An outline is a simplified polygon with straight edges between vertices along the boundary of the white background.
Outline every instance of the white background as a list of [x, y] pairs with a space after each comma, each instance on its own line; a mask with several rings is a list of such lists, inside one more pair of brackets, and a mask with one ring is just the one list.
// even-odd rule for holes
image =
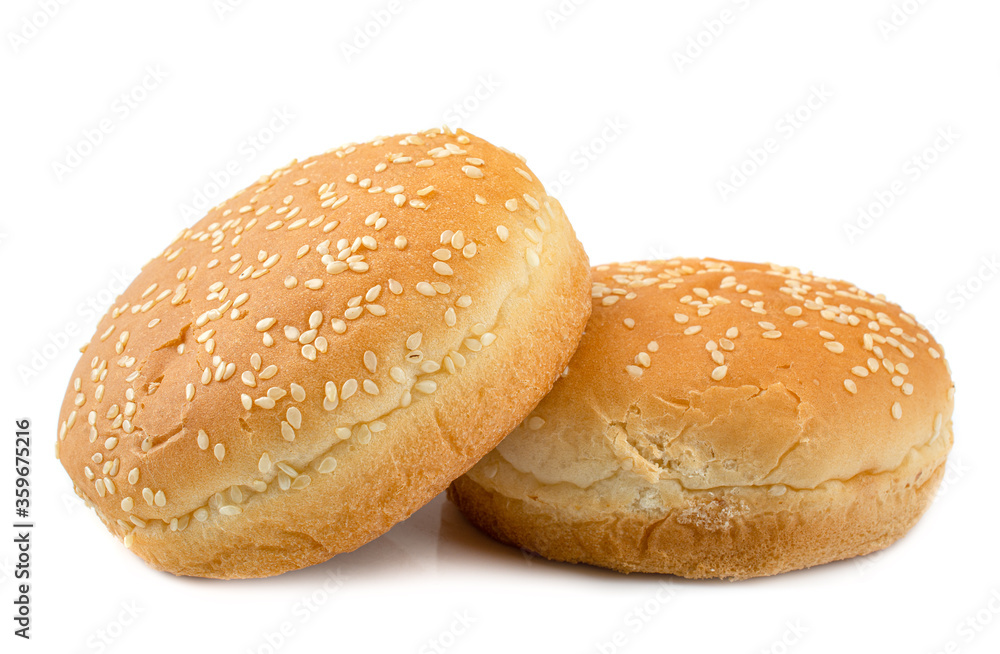
[[[550, 2], [277, 2], [52, 2], [48, 18], [35, 0], [5, 0], [0, 16], [3, 211], [0, 217], [3, 320], [2, 417], [7, 443], [0, 467], [4, 652], [421, 652], [802, 652], [996, 652], [1000, 647], [1000, 572], [994, 466], [1000, 452], [997, 429], [998, 295], [995, 266], [1000, 251], [997, 192], [1000, 101], [1000, 4], [986, 0], [919, 3], [915, 0], [636, 2], [603, 0]], [[88, 302], [107, 305], [115, 288], [198, 216], [183, 217], [200, 191], [214, 204], [281, 164], [350, 141], [444, 124], [463, 127], [520, 153], [563, 202], [593, 262], [690, 255], [778, 262], [849, 280], [898, 302], [934, 328], [945, 347], [957, 383], [956, 440], [942, 492], [917, 528], [881, 554], [770, 578], [737, 583], [692, 581], [551, 563], [496, 544], [469, 526], [442, 496], [376, 542], [318, 566], [267, 580], [224, 582], [177, 578], [153, 571], [123, 549], [76, 497], [52, 453], [58, 410], [77, 352], [97, 323]], [[34, 468], [33, 635], [29, 643], [13, 637], [12, 451], [15, 417], [33, 421]], [[111, 129], [96, 146], [79, 145], [102, 122]], [[210, 184], [227, 165], [240, 169], [220, 190]], [[377, 33], [364, 43], [355, 30]]]

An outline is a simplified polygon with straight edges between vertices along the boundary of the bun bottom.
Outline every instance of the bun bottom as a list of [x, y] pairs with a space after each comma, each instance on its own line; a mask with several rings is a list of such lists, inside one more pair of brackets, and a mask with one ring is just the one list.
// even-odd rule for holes
[[620, 510], [613, 512], [588, 512], [540, 503], [530, 498], [512, 498], [485, 487], [466, 474], [448, 488], [448, 496], [471, 523], [498, 541], [562, 562], [585, 563], [626, 573], [637, 572], [665, 573], [688, 578], [720, 578], [739, 580], [776, 574], [863, 555], [886, 548], [907, 533], [929, 506], [943, 477], [946, 461], [944, 456], [928, 462], [911, 455], [898, 469], [881, 473], [863, 473], [845, 481], [830, 481], [815, 489], [799, 490], [788, 489], [778, 496], [768, 487], [736, 487], [706, 491], [685, 491], [685, 504], [659, 511]]

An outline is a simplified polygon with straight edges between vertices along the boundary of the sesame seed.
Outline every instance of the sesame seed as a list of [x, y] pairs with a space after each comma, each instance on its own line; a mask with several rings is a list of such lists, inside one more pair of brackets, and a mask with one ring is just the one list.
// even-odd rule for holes
[[216, 444], [213, 450], [215, 456], [220, 462], [224, 459], [225, 455], [225, 446], [220, 443]]
[[346, 380], [342, 386], [340, 395], [341, 399], [346, 400], [355, 394], [358, 388], [358, 382], [354, 379]]
[[781, 332], [776, 330], [770, 330], [762, 333], [762, 337], [768, 339], [776, 339], [781, 337]]
[[462, 171], [470, 178], [475, 179], [479, 179], [483, 177], [483, 173], [480, 169], [474, 166], [470, 165], [462, 166]]
[[641, 376], [643, 372], [641, 368], [635, 365], [627, 365], [625, 368], [626, 370], [632, 378], [637, 378]]
[[251, 387], [256, 387], [256, 380], [253, 373], [248, 370], [243, 372], [241, 376], [241, 380], [246, 386]]
[[902, 409], [900, 403], [898, 402], [894, 402], [891, 408], [891, 412], [894, 419], [900, 419], [902, 416]]
[[420, 392], [425, 394], [429, 394], [435, 392], [437, 388], [437, 383], [432, 380], [426, 380], [418, 382], [414, 385], [414, 389]]
[[415, 287], [418, 292], [425, 296], [431, 297], [437, 294], [433, 286], [427, 282], [418, 282]]
[[680, 313], [675, 313], [673, 317], [676, 322], [681, 324], [685, 324], [689, 321], [689, 317], [687, 315]]
[[711, 375], [712, 379], [716, 381], [721, 381], [726, 375], [729, 368], [725, 365], [720, 365], [713, 369]]
[[517, 210], [518, 204], [516, 199], [510, 199], [506, 201], [504, 206], [510, 211], [513, 212]]
[[446, 276], [451, 276], [453, 272], [452, 268], [448, 264], [441, 261], [437, 261], [432, 265], [435, 272], [441, 275]]
[[824, 343], [824, 346], [830, 351], [838, 354], [844, 352], [844, 346], [840, 342], [834, 341], [829, 341]]
[[509, 230], [503, 225], [499, 225], [496, 229], [497, 235], [501, 242], [506, 242], [509, 236]]
[[365, 366], [369, 372], [374, 373], [376, 372], [377, 364], [377, 356], [373, 352], [369, 350], [364, 353], [363, 357], [363, 361]]
[[156, 506], [163, 507], [166, 503], [166, 499], [165, 494], [162, 490], [157, 490], [154, 496], [154, 502]]

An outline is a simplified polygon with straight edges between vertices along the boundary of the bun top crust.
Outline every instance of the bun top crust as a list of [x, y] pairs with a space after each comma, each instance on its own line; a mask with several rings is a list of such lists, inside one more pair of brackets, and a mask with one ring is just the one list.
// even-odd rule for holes
[[583, 339], [563, 377], [526, 420], [469, 474], [495, 487], [511, 476], [495, 474], [504, 460], [519, 472], [544, 485], [570, 484], [566, 488], [589, 488], [601, 481], [604, 502], [625, 487], [622, 497], [637, 496], [631, 480], [653, 483], [674, 479], [685, 490], [782, 484], [798, 489], [813, 489], [825, 482], [896, 469], [912, 450], [928, 444], [946, 453], [951, 444], [952, 381], [939, 344], [900, 307], [847, 283], [775, 265], [696, 259], [607, 264], [593, 268], [593, 311]]
[[[541, 274], [567, 277], [562, 261], [574, 260], [585, 272], [586, 260], [560, 208], [517, 156], [469, 134], [435, 130], [353, 144], [283, 167], [214, 209], [147, 265], [100, 323], [75, 370], [62, 409], [56, 451], [77, 487], [109, 526], [129, 543], [129, 530], [159, 521], [170, 527], [241, 512], [233, 487], [263, 492], [275, 482], [284, 490], [306, 488], [310, 476], [295, 473], [310, 465], [321, 473], [330, 472], [338, 461], [327, 453], [341, 443], [343, 457], [378, 437], [388, 413], [433, 398], [438, 386], [457, 378], [468, 360], [493, 343], [502, 302]], [[576, 321], [582, 325], [588, 311], [581, 283]], [[504, 380], [481, 379], [478, 384], [500, 388]]]

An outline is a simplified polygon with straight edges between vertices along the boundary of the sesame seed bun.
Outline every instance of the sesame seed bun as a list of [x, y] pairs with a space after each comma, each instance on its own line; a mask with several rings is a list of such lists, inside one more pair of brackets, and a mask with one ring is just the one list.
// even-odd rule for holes
[[560, 561], [584, 562], [625, 572], [660, 572], [694, 578], [717, 577], [738, 579], [775, 574], [883, 549], [908, 531], [927, 507], [939, 483], [952, 442], [953, 384], [939, 344], [900, 307], [849, 284], [774, 265], [692, 259], [602, 265], [593, 269], [592, 314], [583, 339], [564, 376], [518, 428], [449, 489], [449, 496], [475, 525], [500, 540]]
[[500, 441], [548, 391], [574, 350], [590, 312], [588, 260], [561, 208], [519, 157], [464, 132], [431, 131], [348, 145], [275, 171], [213, 210], [151, 261], [105, 316], [75, 370], [61, 413], [57, 453], [79, 492], [116, 536], [153, 567], [177, 574], [222, 578], [262, 577], [317, 563], [370, 541], [426, 503]]

